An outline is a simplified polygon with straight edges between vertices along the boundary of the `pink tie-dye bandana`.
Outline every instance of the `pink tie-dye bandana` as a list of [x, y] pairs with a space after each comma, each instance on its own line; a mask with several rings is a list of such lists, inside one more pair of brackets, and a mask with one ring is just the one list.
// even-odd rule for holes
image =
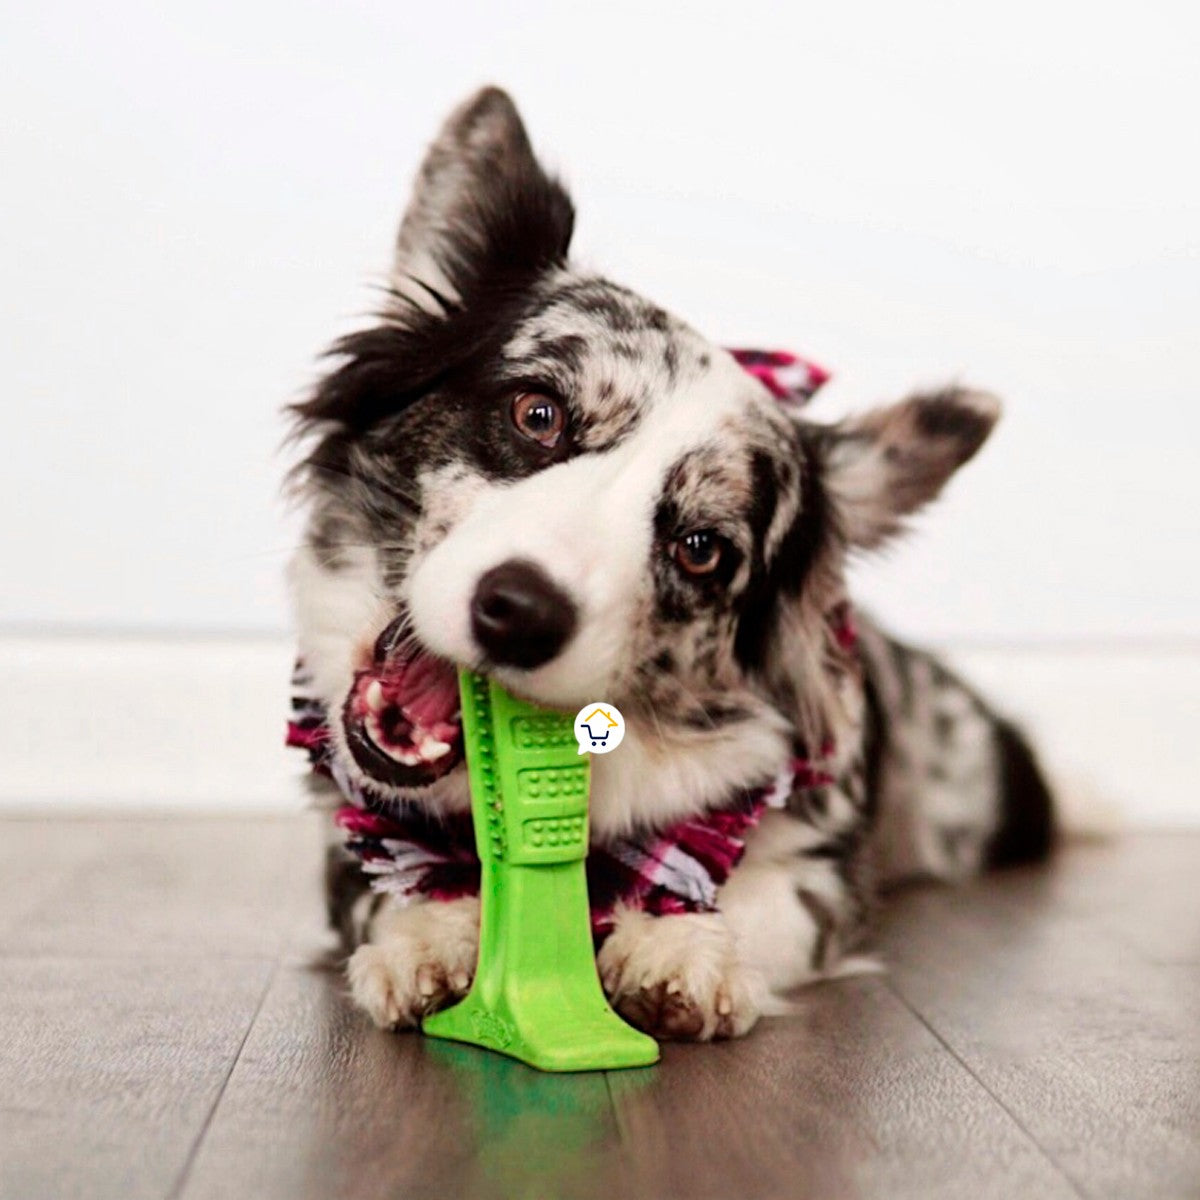
[[730, 348], [730, 352], [745, 371], [762, 381], [776, 399], [786, 404], [800, 406], [805, 405], [829, 378], [829, 372], [812, 361], [787, 351]]

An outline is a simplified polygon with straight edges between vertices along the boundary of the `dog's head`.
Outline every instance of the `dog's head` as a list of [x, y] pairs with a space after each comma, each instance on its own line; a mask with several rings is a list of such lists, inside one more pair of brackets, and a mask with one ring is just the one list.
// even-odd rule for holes
[[[371, 552], [385, 598], [400, 617], [399, 670], [426, 673], [425, 658], [485, 669], [522, 696], [567, 709], [601, 698], [660, 736], [746, 742], [756, 731], [765, 748], [793, 736], [811, 746], [831, 733], [839, 709], [839, 642], [831, 620], [842, 602], [843, 561], [848, 548], [879, 546], [977, 450], [999, 414], [992, 397], [962, 389], [918, 397], [833, 427], [800, 420], [725, 352], [649, 301], [567, 263], [574, 209], [562, 187], [535, 158], [515, 108], [505, 93], [487, 88], [451, 114], [423, 165], [398, 237], [388, 307], [379, 322], [335, 348], [342, 359], [298, 413], [304, 428], [316, 436], [304, 473], [315, 500], [314, 537], [335, 572], [343, 542]], [[415, 783], [423, 771], [439, 773], [453, 756], [443, 751], [452, 701], [433, 708], [428, 730], [441, 766], [406, 745], [396, 782]], [[361, 763], [377, 775], [388, 773], [379, 750], [377, 717], [388, 699], [365, 682], [357, 706], [348, 707], [377, 734], [349, 739]]]

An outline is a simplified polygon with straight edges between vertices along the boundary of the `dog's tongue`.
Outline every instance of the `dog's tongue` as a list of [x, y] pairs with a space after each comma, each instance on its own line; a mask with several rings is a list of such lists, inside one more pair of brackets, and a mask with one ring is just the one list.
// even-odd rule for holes
[[460, 701], [456, 671], [450, 664], [426, 654], [419, 654], [405, 665], [397, 693], [407, 714], [414, 722], [431, 729], [449, 728], [451, 733], [457, 733], [457, 722], [452, 724], [459, 708]]
[[378, 690], [368, 686], [365, 693], [370, 707], [388, 730], [407, 732], [420, 743], [419, 733], [427, 734], [436, 741], [449, 744], [460, 735], [458, 716], [460, 702], [456, 671], [452, 665], [423, 652], [418, 652], [409, 657], [394, 658], [382, 664], [374, 678], [379, 684]]
[[349, 746], [362, 767], [370, 774], [400, 786], [420, 786], [442, 776], [462, 759], [457, 673], [453, 665], [415, 647], [402, 620], [389, 626], [376, 642], [373, 664], [357, 675], [344, 711]]

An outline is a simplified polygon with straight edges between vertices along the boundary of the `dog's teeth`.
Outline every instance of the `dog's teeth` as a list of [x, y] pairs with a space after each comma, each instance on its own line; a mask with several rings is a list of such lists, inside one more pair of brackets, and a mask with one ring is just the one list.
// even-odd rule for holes
[[450, 752], [451, 746], [446, 743], [430, 737], [421, 744], [421, 752], [428, 761], [437, 761]]
[[368, 707], [372, 713], [381, 713], [385, 706], [385, 701], [381, 682], [376, 679], [371, 682], [366, 691], [365, 698]]

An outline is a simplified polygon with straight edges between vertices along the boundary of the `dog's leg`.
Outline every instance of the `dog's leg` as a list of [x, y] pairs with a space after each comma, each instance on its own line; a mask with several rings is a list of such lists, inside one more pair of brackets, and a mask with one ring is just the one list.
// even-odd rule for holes
[[840, 972], [865, 934], [869, 896], [855, 882], [854, 832], [862, 827], [861, 771], [854, 770], [841, 785], [796, 794], [791, 812], [769, 811], [747, 837], [745, 856], [718, 894], [718, 913], [657, 916], [619, 909], [615, 926], [598, 957], [602, 980], [616, 1008], [634, 1024], [660, 1037], [701, 1040], [746, 1034], [770, 1002], [770, 996]]
[[[464, 897], [448, 901], [427, 901], [399, 908], [389, 897], [364, 922], [364, 940], [347, 960], [347, 977], [353, 998], [380, 1028], [401, 1029], [417, 1026], [423, 1016], [466, 994], [475, 970], [479, 936], [479, 898]], [[371, 893], [357, 903], [365, 909], [371, 906]]]
[[[869, 896], [857, 886], [850, 861], [832, 849], [828, 831], [790, 813], [769, 811], [748, 838], [745, 856], [719, 894], [719, 907], [734, 940], [736, 957], [743, 968], [760, 980], [768, 993], [778, 994], [842, 971], [848, 954], [857, 948], [865, 935]], [[841, 809], [851, 829], [857, 816], [848, 796], [839, 787], [822, 790], [829, 816]]]

